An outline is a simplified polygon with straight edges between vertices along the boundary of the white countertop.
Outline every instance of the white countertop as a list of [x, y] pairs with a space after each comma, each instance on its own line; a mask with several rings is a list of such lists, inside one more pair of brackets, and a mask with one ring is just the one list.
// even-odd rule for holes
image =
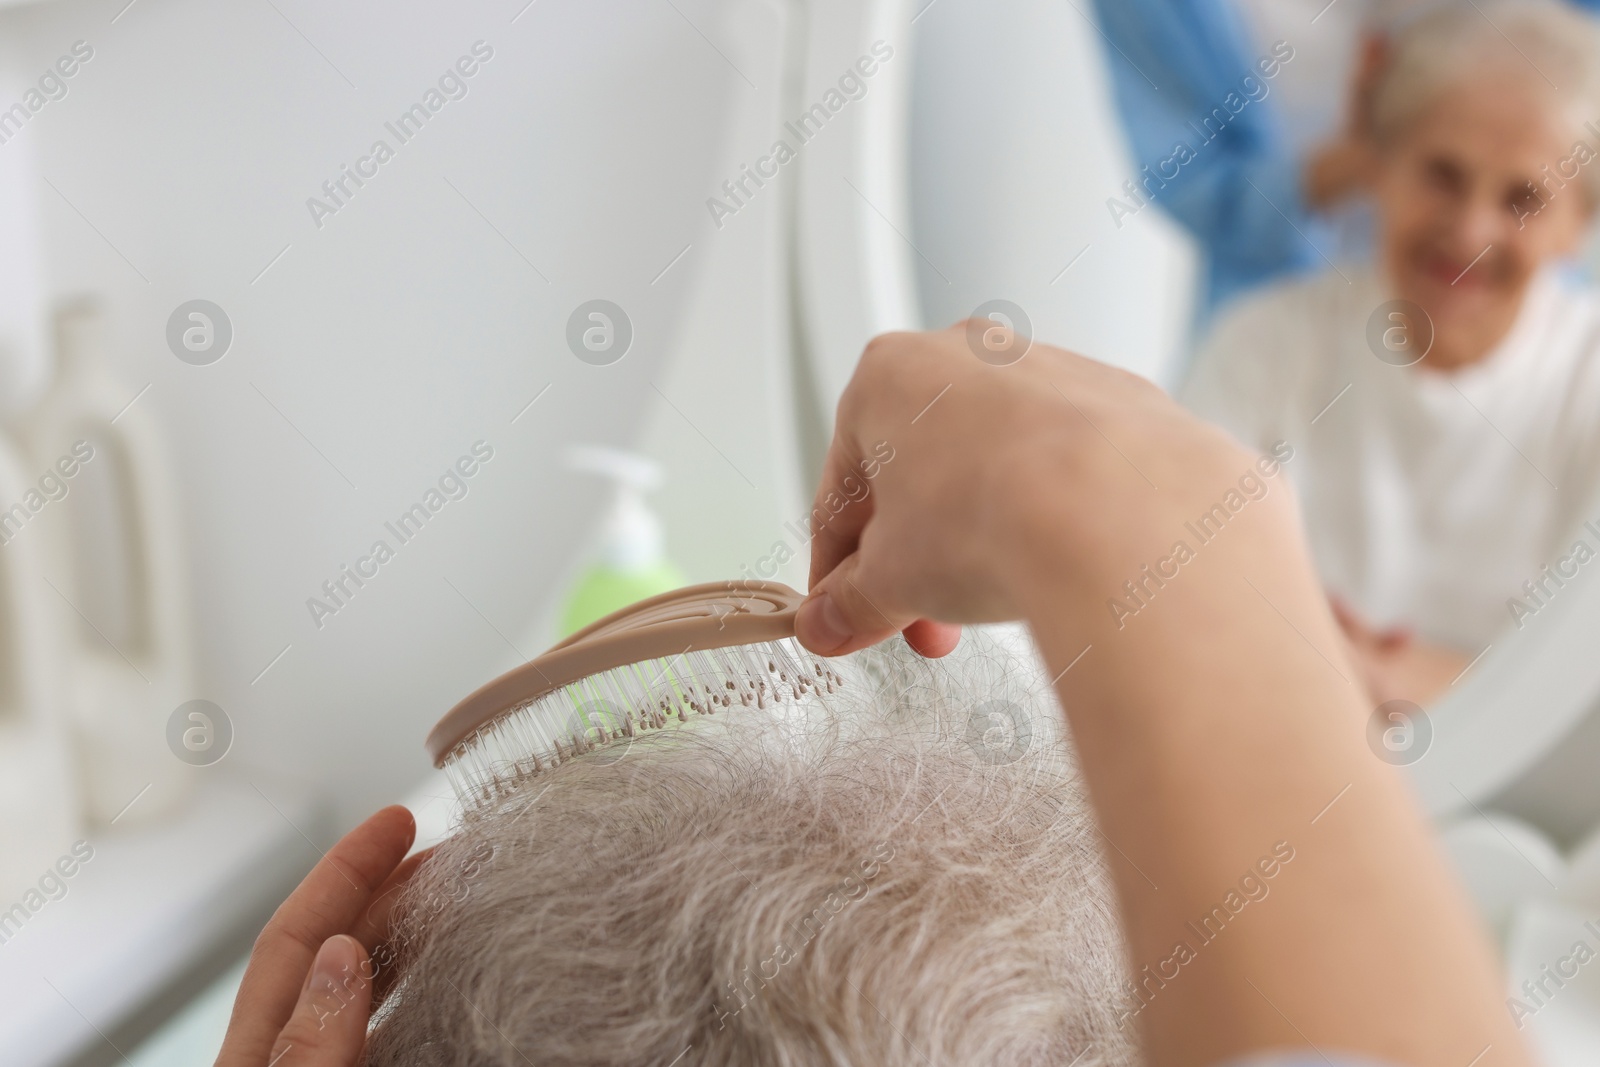
[[0, 951], [0, 1044], [7, 1067], [51, 1067], [93, 1056], [97, 1045], [113, 1060], [121, 1060], [131, 1033], [159, 1012], [162, 997], [215, 962], [217, 953], [247, 937], [320, 856], [312, 842], [323, 839], [318, 806], [304, 785], [252, 773], [247, 780], [212, 779], [199, 788], [180, 815], [157, 826], [89, 832], [95, 855], [70, 881], [67, 896], [44, 905]]

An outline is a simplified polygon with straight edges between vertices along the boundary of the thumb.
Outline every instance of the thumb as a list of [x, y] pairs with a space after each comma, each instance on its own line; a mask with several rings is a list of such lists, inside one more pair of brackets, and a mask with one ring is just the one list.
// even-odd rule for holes
[[861, 574], [861, 557], [859, 551], [848, 556], [814, 586], [795, 617], [796, 636], [805, 648], [820, 655], [843, 655], [877, 643], [903, 630], [915, 650], [932, 657], [942, 656], [953, 650], [959, 640], [960, 628], [920, 619], [914, 614], [897, 608], [882, 592], [867, 592], [871, 587]]
[[347, 935], [338, 935], [322, 943], [292, 1015], [274, 1045], [268, 1062], [276, 1067], [353, 1067], [360, 1062], [365, 1040], [371, 1000], [371, 972], [367, 955], [358, 941]]
[[795, 619], [796, 636], [807, 649], [820, 655], [842, 655], [876, 643], [890, 636], [915, 620], [914, 616], [896, 617], [891, 606], [863, 591], [860, 579], [861, 555], [859, 550], [845, 557], [813, 587]]

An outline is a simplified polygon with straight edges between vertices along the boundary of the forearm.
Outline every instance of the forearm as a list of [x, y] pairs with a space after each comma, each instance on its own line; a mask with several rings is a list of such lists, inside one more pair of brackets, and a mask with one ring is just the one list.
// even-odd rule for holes
[[1181, 506], [1154, 519], [1139, 540], [1124, 540], [1089, 567], [1063, 557], [1050, 504], [1035, 507], [1031, 545], [1019, 553], [1019, 595], [1057, 683], [1101, 824], [1122, 902], [1139, 999], [1134, 1001], [1154, 1062], [1207, 1064], [1250, 1048], [1306, 1044], [1378, 1055], [1399, 1063], [1461, 1066], [1492, 1045], [1479, 1064], [1525, 1062], [1500, 996], [1495, 971], [1469, 908], [1437, 853], [1426, 823], [1402, 780], [1365, 746], [1366, 708], [1295, 527], [1292, 500], [1282, 493], [1251, 503], [1160, 587], [1149, 581], [1138, 613], [1116, 619], [1106, 603], [1131, 579], [1185, 538]]
[[1105, 838], [1144, 1004], [1137, 1016], [1154, 1063], [1210, 1065], [1231, 1053], [1312, 1044], [1431, 1067], [1526, 1063], [1503, 1006], [1487, 944], [1434, 847], [1426, 822], [1397, 773], [1365, 747], [1366, 708], [1298, 529], [1295, 504], [1271, 459], [1253, 457], [1139, 377], [1036, 343], [1017, 364], [998, 369], [974, 358], [966, 326], [927, 335], [888, 335], [869, 345], [841, 402], [818, 505], [873, 443], [894, 435], [898, 459], [881, 472], [863, 506], [815, 529], [811, 595], [796, 617], [796, 636], [818, 654], [846, 654], [902, 629], [924, 643], [935, 624], [1022, 618], [1030, 623], [1050, 665]]

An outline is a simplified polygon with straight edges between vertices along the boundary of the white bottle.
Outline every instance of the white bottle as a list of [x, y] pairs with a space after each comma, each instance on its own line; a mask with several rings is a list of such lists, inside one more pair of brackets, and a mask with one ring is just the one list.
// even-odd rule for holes
[[30, 441], [40, 462], [87, 453], [62, 500], [45, 509], [50, 556], [46, 567], [72, 607], [67, 645], [70, 714], [91, 818], [126, 825], [150, 821], [175, 808], [193, 785], [193, 769], [169, 743], [169, 719], [193, 694], [193, 652], [178, 515], [161, 436], [148, 405], [129, 404], [138, 390], [113, 381], [104, 365], [104, 315], [93, 302], [81, 301], [63, 307], [55, 317], [57, 376], [32, 423]]
[[61, 713], [63, 607], [41, 573], [42, 531], [28, 528], [34, 519], [25, 502], [30, 492], [47, 501], [38, 484], [41, 472], [31, 471], [9, 438], [0, 436], [0, 910], [22, 901], [81, 835], [82, 814], [78, 782]]
[[[77, 781], [62, 720], [61, 603], [41, 577], [40, 532], [19, 530], [31, 513], [6, 518], [42, 474], [23, 455], [20, 444], [8, 433], [0, 435], [0, 911], [28, 902], [26, 895], [81, 834], [82, 815]], [[39, 240], [38, 180], [31, 137], [10, 140], [0, 156], [0, 293], [0, 411], [10, 429], [37, 399], [47, 375], [48, 354], [41, 292], [45, 266]], [[18, 99], [20, 80], [0, 73], [0, 99]]]
[[[38, 198], [43, 187], [39, 180], [34, 148], [35, 137], [21, 136], [7, 140], [0, 155], [0, 292], [5, 296], [0, 301], [0, 413], [11, 426], [36, 403], [49, 375], [48, 333], [43, 295], [45, 264], [39, 232], [42, 213]], [[0, 70], [0, 99], [11, 101], [20, 99], [29, 86], [9, 70]]]

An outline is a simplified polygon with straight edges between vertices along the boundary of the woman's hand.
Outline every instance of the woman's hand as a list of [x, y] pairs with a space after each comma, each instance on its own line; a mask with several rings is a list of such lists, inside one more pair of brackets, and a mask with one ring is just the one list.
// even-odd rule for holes
[[1328, 141], [1311, 152], [1305, 164], [1303, 181], [1306, 199], [1312, 209], [1325, 210], [1369, 186], [1376, 163], [1372, 140], [1373, 98], [1388, 59], [1388, 42], [1382, 34], [1368, 32], [1362, 39], [1356, 68], [1348, 95], [1347, 111], [1342, 129]]
[[1457, 680], [1469, 664], [1469, 657], [1455, 649], [1418, 640], [1410, 630], [1402, 627], [1374, 628], [1338, 597], [1331, 597], [1330, 602], [1345, 638], [1371, 705], [1375, 707], [1392, 700], [1401, 699], [1424, 705], [1430, 704]]
[[884, 336], [871, 343], [841, 401], [815, 515], [811, 594], [797, 618], [797, 636], [815, 653], [847, 653], [905, 628], [912, 645], [941, 652], [955, 635], [943, 624], [1024, 618], [1053, 680], [1097, 817], [1132, 962], [1127, 1015], [1136, 1016], [1151, 1063], [1220, 1063], [1264, 1049], [1315, 1046], [1418, 1067], [1526, 1067], [1490, 952], [1404, 780], [1367, 745], [1370, 711], [1309, 556], [1292, 496], [1267, 457], [1255, 457], [1136, 377], [1041, 344], [1007, 367], [987, 364], [970, 339], [999, 327], [978, 321], [946, 332]]
[[[809, 597], [796, 622], [801, 642], [817, 653], [837, 654], [861, 649], [903, 629], [914, 648], [939, 655], [953, 647], [957, 630], [916, 620], [968, 623], [1023, 618], [1030, 583], [1030, 559], [1038, 548], [1076, 561], [1079, 576], [1098, 579], [1107, 558], [1168, 518], [1173, 529], [1211, 503], [1194, 490], [1237, 478], [1254, 460], [1223, 433], [1189, 415], [1157, 387], [1142, 378], [1050, 346], [1034, 343], [1019, 362], [997, 367], [979, 357], [973, 339], [996, 324], [978, 320], [933, 333], [884, 335], [870, 342], [839, 404], [835, 431], [812, 516], [832, 516], [814, 526]], [[823, 503], [869, 470], [869, 493], [833, 514]]]
[[1314, 210], [1327, 210], [1369, 186], [1376, 163], [1370, 142], [1346, 133], [1320, 145], [1308, 156], [1304, 170], [1305, 199]]
[[391, 911], [402, 887], [428, 853], [405, 857], [415, 835], [415, 821], [406, 809], [396, 806], [379, 811], [335, 844], [270, 920], [257, 939], [241, 985], [216, 1067], [353, 1067], [361, 1061], [375, 982], [388, 978], [372, 960], [381, 959]]

